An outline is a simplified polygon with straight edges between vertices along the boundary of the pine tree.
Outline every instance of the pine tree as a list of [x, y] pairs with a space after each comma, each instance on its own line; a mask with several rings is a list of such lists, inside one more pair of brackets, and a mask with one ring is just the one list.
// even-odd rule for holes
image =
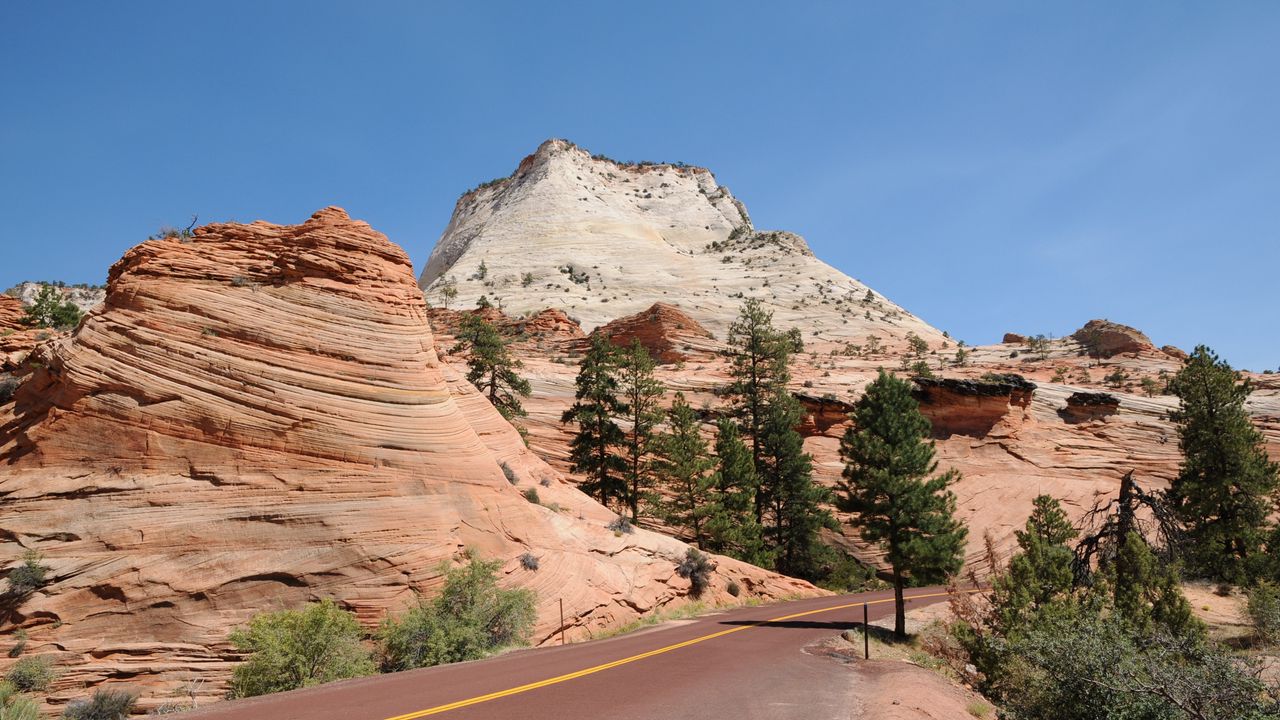
[[665, 393], [665, 386], [654, 378], [655, 365], [647, 350], [636, 340], [632, 345], [618, 354], [618, 377], [621, 398], [627, 409], [625, 419], [630, 427], [626, 434], [622, 456], [626, 466], [624, 477], [627, 487], [627, 501], [633, 522], [639, 518], [641, 500], [652, 494], [653, 474], [650, 463], [656, 425], [664, 418], [659, 402]]
[[592, 337], [589, 348], [580, 365], [576, 383], [575, 403], [562, 414], [562, 423], [576, 422], [579, 428], [571, 443], [570, 459], [573, 471], [585, 474], [587, 478], [581, 488], [589, 494], [595, 494], [606, 507], [612, 499], [625, 502], [627, 487], [621, 476], [627, 465], [614, 450], [625, 442], [625, 435], [615, 421], [616, 417], [627, 412], [628, 408], [618, 397], [616, 348], [605, 338], [597, 335]]
[[955, 517], [955, 496], [946, 488], [959, 477], [954, 470], [931, 477], [937, 468], [933, 443], [925, 440], [931, 425], [920, 413], [909, 384], [882, 371], [855, 405], [853, 423], [841, 441], [841, 455], [845, 462], [840, 509], [855, 514], [851, 521], [865, 541], [882, 546], [892, 570], [895, 594], [895, 635], [905, 636], [905, 609], [902, 592], [908, 580], [921, 584], [941, 581], [962, 567], [966, 529]]
[[[759, 474], [762, 467], [763, 457], [762, 438], [770, 397], [776, 388], [784, 386], [789, 379], [788, 366], [790, 355], [796, 346], [798, 335], [779, 332], [772, 324], [772, 313], [766, 311], [755, 298], [746, 301], [737, 320], [730, 325], [727, 338], [732, 360], [730, 372], [732, 379], [727, 393], [734, 403], [734, 415], [739, 418], [742, 433], [750, 439], [751, 456]], [[764, 510], [768, 500], [766, 493], [756, 490], [755, 495], [755, 519], [758, 524], [763, 522]]]
[[467, 314], [463, 318], [456, 336], [457, 341], [450, 352], [469, 351], [467, 380], [477, 387], [504, 418], [510, 421], [527, 414], [521, 405], [520, 398], [530, 396], [531, 390], [530, 383], [516, 372], [524, 366], [522, 362], [512, 357], [503, 338], [494, 326], [479, 315]]
[[772, 561], [770, 555], [764, 550], [761, 526], [755, 519], [755, 494], [760, 482], [748, 447], [743, 443], [736, 424], [731, 419], [723, 418], [718, 421], [715, 445], [716, 469], [713, 477], [714, 495], [712, 516], [708, 519], [708, 549], [760, 566], [768, 566]]
[[1198, 346], [1170, 383], [1170, 392], [1180, 398], [1180, 407], [1170, 415], [1178, 427], [1183, 460], [1178, 476], [1173, 481], [1168, 495], [1187, 528], [1191, 567], [1200, 574], [1225, 581], [1242, 582], [1252, 558], [1259, 553], [1280, 479], [1280, 469], [1267, 458], [1263, 436], [1252, 424], [1244, 405], [1251, 389], [1228, 364], [1205, 346]]
[[28, 325], [41, 328], [54, 328], [65, 331], [75, 328], [79, 323], [83, 315], [78, 306], [66, 299], [58, 289], [51, 285], [42, 285], [32, 304], [26, 308], [23, 322]]
[[1176, 570], [1158, 561], [1141, 534], [1135, 531], [1127, 534], [1108, 570], [1115, 610], [1139, 636], [1148, 636], [1157, 626], [1176, 636], [1204, 639], [1204, 626], [1195, 616], [1180, 587]]
[[1000, 607], [1005, 616], [1002, 620], [1005, 627], [1014, 626], [1027, 613], [1038, 610], [1070, 590], [1073, 584], [1072, 564], [1075, 556], [1068, 544], [1077, 534], [1057, 500], [1046, 494], [1034, 498], [1032, 512], [1026, 522], [1025, 529], [1015, 533], [1020, 551], [1010, 560], [1006, 574], [993, 581], [994, 594], [999, 600], [993, 603]]
[[835, 527], [834, 517], [822, 506], [831, 500], [830, 491], [812, 481], [812, 457], [803, 451], [803, 437], [796, 430], [802, 414], [799, 402], [783, 387], [775, 387], [766, 407], [766, 414], [761, 436], [762, 464], [760, 488], [768, 498], [768, 511], [763, 528], [765, 539], [776, 554], [775, 569], [780, 573], [802, 577], [814, 577], [820, 551], [819, 532], [823, 527]]
[[715, 476], [710, 472], [714, 466], [700, 433], [700, 424], [697, 413], [687, 402], [683, 393], [677, 392], [668, 417], [668, 431], [659, 436], [657, 442], [658, 458], [654, 464], [654, 470], [666, 490], [667, 499], [662, 504], [662, 516], [666, 523], [687, 533], [698, 547], [706, 549], [708, 537], [708, 521], [716, 513], [715, 496]]

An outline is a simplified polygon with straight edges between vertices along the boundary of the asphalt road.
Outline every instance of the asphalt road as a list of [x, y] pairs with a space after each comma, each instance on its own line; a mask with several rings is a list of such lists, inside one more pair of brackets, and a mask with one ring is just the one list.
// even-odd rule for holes
[[[807, 645], [860, 625], [865, 600], [872, 620], [892, 615], [892, 592], [876, 592], [811, 599], [722, 612], [603, 640], [519, 651], [484, 660], [339, 682], [292, 692], [223, 703], [182, 716], [204, 720], [410, 720], [434, 716], [451, 720], [571, 720], [586, 719], [625, 720], [731, 718], [738, 720], [819, 720], [849, 717], [855, 705], [848, 671], [836, 661], [802, 652]], [[909, 608], [946, 600], [942, 588], [919, 588], [908, 591]]]

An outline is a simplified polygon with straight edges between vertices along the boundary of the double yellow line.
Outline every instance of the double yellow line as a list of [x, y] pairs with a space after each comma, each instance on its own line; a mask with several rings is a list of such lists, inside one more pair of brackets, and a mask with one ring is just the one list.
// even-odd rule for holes
[[[499, 691], [384, 719], [386, 720], [410, 720], [438, 714], [565, 682], [627, 664], [769, 623], [781, 622], [807, 616], [860, 606], [894, 602], [893, 597], [878, 600], [862, 601], [801, 612], [731, 628], [628, 657], [554, 677]], [[950, 595], [946, 591], [905, 597], [908, 601]]]

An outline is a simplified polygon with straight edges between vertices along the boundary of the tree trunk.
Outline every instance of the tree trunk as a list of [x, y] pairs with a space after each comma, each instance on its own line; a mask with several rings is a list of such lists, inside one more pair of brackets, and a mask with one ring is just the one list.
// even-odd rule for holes
[[905, 624], [905, 603], [903, 594], [904, 586], [903, 579], [900, 572], [895, 568], [893, 574], [895, 602], [895, 626], [894, 633], [896, 638], [901, 639], [906, 639]]

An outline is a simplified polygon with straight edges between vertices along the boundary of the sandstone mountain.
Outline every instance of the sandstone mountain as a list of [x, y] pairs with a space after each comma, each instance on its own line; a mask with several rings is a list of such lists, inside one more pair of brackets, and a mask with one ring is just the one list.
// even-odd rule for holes
[[[746, 297], [758, 297], [783, 324], [804, 326], [805, 336], [860, 343], [873, 334], [884, 344], [898, 344], [911, 332], [937, 344], [943, 335], [895, 304], [815, 257], [801, 237], [785, 232], [756, 230], [745, 208], [707, 169], [679, 164], [624, 163], [593, 155], [565, 140], [547, 140], [510, 175], [462, 195], [419, 280], [433, 306], [473, 307], [482, 294], [513, 316], [555, 307], [577, 320], [585, 331], [661, 302], [676, 305], [721, 338]], [[443, 295], [446, 286], [458, 291], [452, 302]]]
[[[988, 531], [1002, 548], [1010, 546], [1038, 493], [1052, 493], [1079, 517], [1100, 497], [1116, 492], [1120, 478], [1131, 469], [1149, 486], [1158, 487], [1172, 479], [1180, 460], [1175, 429], [1166, 417], [1177, 399], [1161, 393], [1166, 376], [1177, 371], [1185, 354], [1173, 347], [1158, 348], [1137, 329], [1102, 320], [1091, 321], [1071, 337], [1051, 340], [1009, 333], [1004, 344], [968, 348], [957, 362], [957, 344], [863, 284], [820, 262], [794, 234], [756, 232], [741, 204], [705, 169], [679, 165], [617, 163], [554, 139], [521, 162], [514, 174], [463, 194], [419, 281], [433, 306], [445, 304], [444, 288], [456, 287], [453, 307], [472, 307], [482, 294], [503, 308], [508, 326], [521, 316], [554, 307], [579, 320], [584, 328], [639, 339], [659, 354], [675, 350], [658, 369], [659, 378], [713, 416], [724, 409], [718, 391], [728, 381], [724, 332], [748, 296], [760, 298], [781, 328], [800, 328], [806, 348], [795, 360], [791, 388], [809, 412], [801, 428], [819, 480], [833, 485], [840, 477], [839, 438], [849, 424], [845, 413], [882, 366], [906, 374], [921, 361], [943, 380], [920, 385], [922, 410], [934, 421], [940, 466], [960, 469], [964, 478], [955, 486], [961, 515], [970, 525], [970, 560], [978, 560]], [[580, 338], [514, 338], [534, 388], [525, 421], [533, 450], [567, 474], [570, 431], [558, 418], [572, 400]], [[1275, 455], [1280, 457], [1280, 390], [1273, 376], [1253, 376], [1258, 386], [1249, 404]], [[682, 313], [711, 332], [709, 337], [678, 337], [671, 316]], [[852, 534], [831, 538], [874, 563], [879, 558]], [[1080, 393], [1107, 393], [1115, 404], [1082, 405]], [[917, 334], [928, 347], [911, 352], [906, 334]]]
[[[530, 587], [540, 600], [535, 642], [559, 641], [558, 599], [563, 598], [569, 640], [586, 638], [658, 608], [687, 602], [689, 584], [675, 572], [685, 545], [652, 532], [618, 533], [606, 527], [614, 518], [526, 448], [513, 428], [450, 366], [439, 362], [423, 299], [405, 253], [367, 225], [329, 207], [300, 225], [218, 224], [197, 229], [190, 239], [151, 240], [131, 249], [111, 268], [105, 300], [70, 337], [41, 344], [22, 368], [24, 380], [11, 401], [0, 405], [0, 551], [10, 564], [30, 549], [40, 552], [50, 582], [0, 618], [0, 633], [29, 633], [26, 654], [52, 654], [61, 672], [49, 699], [56, 706], [102, 682], [125, 681], [148, 690], [143, 703], [153, 705], [184, 684], [202, 680], [200, 695], [218, 697], [236, 656], [227, 643], [228, 632], [255, 613], [331, 596], [370, 625], [440, 585], [442, 564], [472, 553], [504, 561], [504, 583]], [[817, 592], [808, 585], [719, 557], [710, 600], [723, 599], [730, 579], [760, 599]], [[525, 552], [539, 559], [535, 571], [520, 562]]]

